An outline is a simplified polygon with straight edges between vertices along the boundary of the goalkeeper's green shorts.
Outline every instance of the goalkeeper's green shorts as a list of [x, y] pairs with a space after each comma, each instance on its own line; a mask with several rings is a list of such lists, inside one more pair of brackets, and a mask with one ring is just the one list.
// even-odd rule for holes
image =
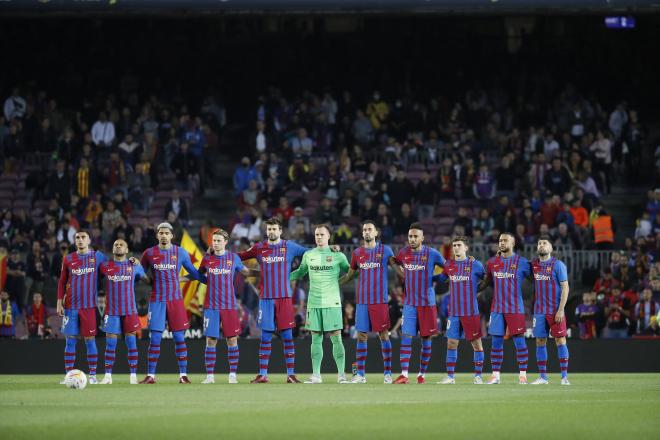
[[323, 332], [330, 332], [343, 329], [343, 324], [342, 311], [341, 307], [329, 307], [325, 308], [307, 308], [306, 329], [310, 331]]

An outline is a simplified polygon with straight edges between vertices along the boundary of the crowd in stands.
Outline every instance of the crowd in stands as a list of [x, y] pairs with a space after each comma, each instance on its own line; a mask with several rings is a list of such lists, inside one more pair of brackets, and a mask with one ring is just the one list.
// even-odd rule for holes
[[57, 97], [35, 87], [13, 88], [4, 102], [0, 116], [0, 264], [0, 286], [21, 316], [36, 316], [37, 325], [26, 325], [31, 335], [44, 335], [45, 322], [41, 312], [43, 303], [54, 307], [54, 288], [64, 256], [73, 250], [73, 239], [77, 230], [88, 230], [94, 248], [109, 251], [115, 239], [121, 238], [127, 241], [130, 251], [138, 255], [156, 242], [153, 225], [167, 219], [175, 228], [175, 241], [180, 240], [182, 230], [191, 220], [190, 205], [194, 196], [203, 192], [207, 181], [212, 180], [211, 170], [203, 159], [212, 157], [218, 145], [218, 135], [225, 123], [224, 110], [212, 96], [205, 98], [200, 108], [193, 110], [178, 97], [162, 98], [152, 95], [140, 100], [135, 78], [128, 74], [121, 78], [121, 87], [113, 94], [101, 94], [84, 100], [76, 107], [60, 108]]

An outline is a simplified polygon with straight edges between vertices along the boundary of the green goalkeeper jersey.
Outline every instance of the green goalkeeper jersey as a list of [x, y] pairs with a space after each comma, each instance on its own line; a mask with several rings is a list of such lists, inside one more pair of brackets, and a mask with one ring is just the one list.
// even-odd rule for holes
[[299, 268], [290, 274], [290, 280], [298, 280], [309, 274], [310, 285], [307, 303], [307, 308], [318, 308], [341, 307], [339, 281], [340, 273], [349, 271], [349, 264], [345, 255], [340, 252], [334, 252], [327, 248], [317, 248], [304, 253]]

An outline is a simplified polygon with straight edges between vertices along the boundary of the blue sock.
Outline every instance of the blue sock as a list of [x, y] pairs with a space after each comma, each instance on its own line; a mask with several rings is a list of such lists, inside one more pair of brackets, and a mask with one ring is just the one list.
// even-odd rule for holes
[[292, 329], [284, 329], [280, 334], [283, 340], [286, 366], [287, 371], [287, 375], [295, 375], [295, 347], [293, 339]]
[[482, 351], [474, 351], [473, 359], [474, 363], [474, 375], [477, 376], [481, 376], [483, 368], [484, 358], [484, 352]]
[[259, 366], [259, 375], [267, 376], [268, 372], [268, 365], [271, 352], [272, 338], [273, 333], [266, 330], [262, 330], [261, 340], [259, 354], [260, 363]]
[[237, 345], [235, 346], [228, 346], [228, 354], [229, 372], [235, 374], [236, 374], [238, 366], [239, 356], [239, 346]]
[[125, 341], [127, 348], [127, 356], [129, 368], [131, 374], [137, 374], [138, 353], [137, 344], [135, 335], [125, 335]]
[[492, 336], [491, 359], [491, 363], [493, 372], [500, 372], [503, 359], [503, 348], [504, 340], [502, 336]]
[[400, 353], [400, 360], [402, 375], [407, 376], [409, 368], [409, 363], [411, 355], [411, 351], [412, 339], [404, 335], [401, 340]]
[[105, 360], [105, 373], [111, 374], [115, 360], [116, 349], [117, 343], [117, 338], [112, 338], [106, 337]]
[[432, 342], [430, 338], [428, 339], [422, 339], [422, 345], [420, 357], [420, 372], [419, 370], [420, 375], [424, 375], [427, 371], [431, 356], [432, 348]]
[[358, 341], [356, 347], [356, 357], [357, 375], [364, 377], [365, 375], [365, 371], [367, 352], [368, 347], [366, 342], [362, 342]]
[[187, 348], [185, 340], [185, 332], [182, 330], [173, 332], [173, 336], [175, 343], [175, 351], [178, 363], [180, 374], [187, 375]]
[[383, 359], [384, 371], [384, 375], [391, 375], [392, 371], [392, 345], [390, 339], [382, 341], [381, 339], [381, 351]]
[[148, 354], [148, 374], [154, 376], [156, 373], [156, 368], [160, 354], [160, 348], [162, 336], [162, 332], [156, 331], [150, 331], [150, 342]]
[[524, 336], [514, 336], [513, 338], [516, 349], [517, 355], [517, 360], [520, 373], [521, 372], [526, 372], [527, 368], [528, 360], [528, 349], [525, 340]]
[[87, 350], [87, 357], [89, 368], [89, 376], [96, 376], [96, 372], [97, 366], [98, 355], [96, 343], [94, 338], [90, 339], [85, 339], [85, 343]]
[[569, 352], [566, 344], [558, 345], [557, 348], [560, 366], [561, 375], [562, 379], [567, 377], [568, 368]]
[[447, 375], [451, 378], [454, 378], [455, 369], [457, 358], [457, 349], [447, 349], [446, 358]]
[[547, 348], [544, 344], [543, 346], [536, 346], [536, 356], [537, 364], [539, 372], [541, 378], [547, 379], [547, 362], [548, 356], [547, 352]]
[[67, 337], [66, 340], [64, 355], [65, 373], [67, 373], [74, 368], [76, 353], [76, 349], [77, 339], [74, 337]]

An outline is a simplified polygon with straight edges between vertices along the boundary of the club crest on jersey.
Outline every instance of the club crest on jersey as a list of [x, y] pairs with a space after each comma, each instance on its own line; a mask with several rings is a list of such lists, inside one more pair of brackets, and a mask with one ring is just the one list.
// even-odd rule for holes
[[381, 259], [382, 258], [382, 254], [378, 253], [375, 255], [376, 260], [377, 259]]
[[127, 272], [130, 272], [128, 273], [132, 272], [132, 267], [128, 266], [130, 267], [127, 267]]
[[512, 264], [510, 267], [511, 267], [511, 269], [515, 270], [517, 269], [517, 265], [516, 264]]
[[231, 261], [227, 261], [226, 265], [227, 264], [230, 268], [232, 266], [233, 262]]
[[421, 259], [422, 262], [426, 262], [427, 258], [426, 256], [422, 256]]
[[333, 257], [331, 256], [326, 256], [326, 262], [331, 263], [333, 261]]
[[91, 259], [90, 257], [90, 262], [93, 264], [95, 264], [95, 259], [93, 256]]
[[176, 261], [177, 257], [176, 255], [171, 255], [171, 259], [172, 261]]
[[546, 268], [546, 272], [550, 273], [552, 272], [552, 268], [553, 267], [549, 266]]
[[464, 267], [464, 271], [465, 273], [469, 273], [471, 270], [469, 266], [465, 266], [467, 267]]

